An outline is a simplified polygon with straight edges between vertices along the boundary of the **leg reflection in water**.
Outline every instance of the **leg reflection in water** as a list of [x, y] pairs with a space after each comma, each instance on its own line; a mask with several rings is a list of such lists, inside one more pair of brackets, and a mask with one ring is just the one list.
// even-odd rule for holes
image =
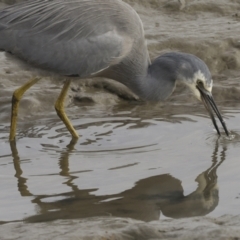
[[[160, 212], [166, 216], [174, 218], [180, 218], [198, 216], [203, 216], [214, 210], [218, 204], [219, 200], [219, 196], [217, 182], [217, 169], [222, 164], [225, 159], [227, 148], [223, 146], [220, 152], [217, 142], [213, 154], [209, 157], [212, 162], [210, 167], [205, 171], [199, 174], [196, 178], [198, 185], [197, 189], [187, 196], [184, 196], [184, 190], [181, 184], [181, 181], [168, 174], [163, 174], [151, 177], [138, 181], [134, 187], [118, 194], [101, 196], [94, 196], [94, 192], [98, 189], [91, 189], [81, 190], [73, 182], [77, 177], [75, 172], [70, 172], [69, 159], [74, 150], [75, 142], [71, 142], [60, 154], [59, 163], [60, 170], [59, 175], [68, 179], [64, 183], [69, 187], [69, 191], [60, 194], [38, 195], [33, 195], [27, 185], [27, 179], [22, 176], [23, 174], [20, 164], [20, 159], [15, 144], [11, 142], [11, 147], [15, 170], [16, 172], [15, 176], [18, 181], [18, 189], [22, 197], [29, 196], [33, 196], [32, 203], [37, 205], [38, 213], [35, 215], [24, 219], [29, 222], [35, 222], [62, 219], [71, 219], [101, 216], [127, 217], [145, 221], [158, 220], [160, 217]], [[59, 200], [47, 201], [48, 198], [55, 198]]]
[[18, 189], [22, 197], [27, 196], [31, 196], [33, 195], [29, 192], [27, 184], [27, 178], [22, 177], [23, 172], [20, 165], [20, 158], [16, 147], [16, 143], [15, 141], [11, 141], [10, 144], [11, 151], [12, 153], [14, 167], [16, 174], [15, 172], [15, 176], [18, 180]]

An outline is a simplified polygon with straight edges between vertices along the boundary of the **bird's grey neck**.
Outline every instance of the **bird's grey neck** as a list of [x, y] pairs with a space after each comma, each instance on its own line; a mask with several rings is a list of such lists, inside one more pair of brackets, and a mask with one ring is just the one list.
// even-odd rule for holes
[[200, 67], [202, 73], [204, 73], [206, 79], [211, 79], [209, 70], [204, 62], [195, 56], [189, 54], [177, 52], [171, 52], [162, 55], [156, 58], [152, 63], [148, 62], [142, 63], [141, 67], [136, 67], [134, 72], [130, 72], [127, 76], [127, 81], [123, 82], [126, 85], [136, 94], [141, 98], [145, 100], [154, 101], [162, 101], [166, 99], [171, 95], [175, 88], [176, 81], [180, 81], [186, 84], [193, 84], [194, 79], [193, 78], [199, 70]]
[[134, 93], [138, 95], [141, 99], [149, 101], [163, 101], [171, 95], [175, 88], [177, 77], [178, 79], [177, 72], [177, 62], [162, 61], [157, 58], [152, 63], [148, 63], [144, 68], [138, 69], [138, 73], [134, 77], [132, 74], [131, 78], [127, 82], [123, 83], [128, 86]]
[[202, 69], [205, 66], [201, 60], [194, 56], [189, 54], [174, 52], [170, 52], [158, 57], [151, 63], [150, 63], [149, 59], [142, 56], [137, 59], [141, 59], [144, 61], [137, 61], [137, 64], [133, 61], [124, 62], [122, 66], [118, 66], [118, 69], [114, 69], [110, 77], [122, 83], [132, 90], [136, 94], [143, 100], [154, 101], [162, 101], [166, 99], [171, 95], [175, 88], [176, 82], [179, 80], [187, 83], [192, 77], [197, 70], [196, 66], [202, 65]]

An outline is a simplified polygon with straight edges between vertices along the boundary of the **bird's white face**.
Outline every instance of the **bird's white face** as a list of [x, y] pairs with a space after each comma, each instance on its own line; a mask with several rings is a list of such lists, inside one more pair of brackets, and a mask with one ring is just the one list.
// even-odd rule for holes
[[183, 79], [186, 81], [183, 81], [191, 90], [196, 97], [198, 99], [203, 103], [207, 111], [208, 111], [214, 125], [219, 135], [220, 135], [220, 132], [215, 119], [214, 114], [215, 113], [219, 119], [225, 131], [227, 136], [229, 136], [229, 133], [227, 129], [224, 121], [220, 113], [212, 96], [212, 78], [211, 80], [207, 79], [201, 71], [197, 71], [193, 76], [193, 78], [189, 79]]
[[213, 82], [211, 78], [211, 81], [207, 80], [204, 75], [201, 71], [199, 71], [194, 74], [193, 79], [190, 80], [192, 81], [184, 81], [191, 90], [196, 98], [200, 101], [202, 101], [201, 94], [198, 88], [196, 87], [201, 83], [204, 88], [204, 89], [210, 93], [212, 92], [212, 88]]

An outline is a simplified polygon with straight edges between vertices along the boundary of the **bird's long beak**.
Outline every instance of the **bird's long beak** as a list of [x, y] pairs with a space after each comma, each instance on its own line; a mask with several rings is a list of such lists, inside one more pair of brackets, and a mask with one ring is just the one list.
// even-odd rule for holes
[[221, 135], [215, 119], [213, 110], [219, 119], [224, 129], [227, 136], [229, 136], [229, 131], [228, 131], [225, 123], [216, 105], [212, 95], [211, 92], [207, 91], [204, 87], [202, 83], [198, 83], [200, 84], [197, 84], [197, 89], [199, 90], [201, 97], [202, 100], [205, 106], [205, 107], [209, 113], [209, 114], [211, 118], [215, 128], [217, 131], [219, 135]]

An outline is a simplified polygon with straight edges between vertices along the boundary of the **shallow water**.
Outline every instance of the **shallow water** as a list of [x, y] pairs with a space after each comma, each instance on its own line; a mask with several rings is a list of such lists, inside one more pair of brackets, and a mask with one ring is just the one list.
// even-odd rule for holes
[[[239, 168], [240, 131], [239, 76], [239, 49], [234, 44], [239, 40], [234, 30], [239, 24], [239, 20], [231, 16], [240, 7], [238, 2], [230, 1], [224, 13], [224, 1], [219, 1], [218, 12], [213, 8], [206, 8], [207, 4], [215, 4], [208, 1], [194, 1], [180, 11], [177, 1], [167, 5], [167, 1], [152, 1], [152, 5], [139, 1], [130, 1], [139, 12], [144, 22], [151, 56], [154, 56], [166, 48], [176, 49], [197, 54], [207, 62], [214, 75], [215, 84], [213, 94], [230, 131], [232, 136], [231, 140], [223, 136], [218, 137], [203, 106], [192, 97], [186, 89], [179, 87], [168, 102], [161, 104], [145, 103], [124, 100], [103, 89], [85, 85], [75, 86], [70, 92], [66, 110], [76, 129], [82, 136], [77, 143], [71, 142], [70, 134], [57, 117], [53, 109], [53, 103], [61, 87], [57, 80], [43, 81], [31, 89], [22, 102], [20, 112], [16, 144], [9, 145], [8, 139], [11, 92], [21, 83], [25, 82], [33, 70], [27, 69], [4, 53], [0, 53], [1, 64], [0, 127], [0, 222], [5, 222], [25, 220], [29, 222], [47, 221], [61, 219], [75, 219], [96, 216], [107, 216], [124, 217], [148, 221], [169, 218], [179, 218], [208, 215], [216, 217], [225, 214], [240, 214]], [[228, 18], [229, 25], [233, 24], [232, 31], [226, 33], [224, 26], [222, 31], [216, 27], [224, 18]], [[180, 24], [186, 33], [186, 41], [182, 42], [182, 34], [177, 25], [175, 32], [173, 22]], [[192, 30], [193, 26], [199, 26], [199, 31], [193, 37]], [[174, 33], [172, 38], [166, 33], [168, 28]], [[160, 36], [156, 29], [161, 27], [164, 34]], [[156, 24], [162, 21], [166, 23], [163, 27]]]
[[[81, 108], [75, 108], [82, 114], [70, 115], [77, 130], [82, 136], [76, 144], [71, 143], [69, 134], [57, 118], [47, 118], [19, 124], [18, 144], [10, 146], [7, 140], [9, 124], [2, 124], [0, 130], [1, 148], [0, 183], [2, 191], [0, 208], [1, 216], [1, 221], [13, 221], [25, 219], [27, 221], [43, 221], [61, 219], [82, 218], [96, 216], [106, 216], [127, 217], [147, 221], [161, 219], [168, 217], [178, 218], [203, 215], [218, 216], [225, 214], [240, 214], [239, 206], [240, 202], [239, 182], [240, 178], [238, 173], [240, 137], [237, 130], [232, 130], [231, 126], [237, 126], [240, 116], [239, 112], [229, 107], [222, 111], [234, 136], [233, 140], [229, 140], [224, 137], [218, 138], [211, 125], [210, 120], [203, 116], [184, 114], [184, 106], [181, 105], [182, 113], [176, 114], [169, 112], [169, 117], [163, 114], [158, 106], [137, 106], [137, 117], [133, 107], [128, 107], [123, 112], [116, 107], [115, 111], [100, 111], [94, 107], [90, 110], [82, 112]], [[152, 112], [148, 118], [148, 110]]]

